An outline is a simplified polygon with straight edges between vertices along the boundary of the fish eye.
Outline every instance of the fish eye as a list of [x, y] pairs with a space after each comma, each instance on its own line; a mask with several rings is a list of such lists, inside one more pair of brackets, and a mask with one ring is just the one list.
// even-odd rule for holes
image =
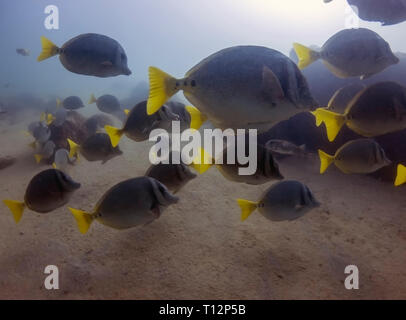
[[194, 87], [196, 86], [196, 81], [194, 80], [191, 81], [191, 86]]

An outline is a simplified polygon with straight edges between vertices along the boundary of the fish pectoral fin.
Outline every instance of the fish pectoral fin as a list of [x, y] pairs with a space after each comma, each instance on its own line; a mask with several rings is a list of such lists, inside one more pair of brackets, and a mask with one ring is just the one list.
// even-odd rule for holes
[[266, 66], [263, 66], [262, 79], [262, 91], [271, 101], [273, 105], [277, 100], [282, 100], [285, 96], [284, 92], [281, 86], [280, 82], [278, 78], [272, 70]]
[[[157, 204], [155, 205], [151, 208], [151, 212], [152, 212], [154, 216], [154, 220], [155, 219], [161, 218], [160, 217], [162, 213], [159, 205]], [[152, 221], [148, 223], [148, 224], [152, 222]]]
[[24, 202], [17, 201], [11, 200], [3, 200], [3, 203], [9, 208], [13, 215], [15, 222], [17, 223], [21, 220], [23, 213], [24, 210], [26, 206]]
[[80, 210], [69, 207], [68, 209], [70, 210], [74, 217], [77, 223], [79, 231], [83, 234], [86, 234], [90, 226], [94, 219], [93, 215], [90, 213]]
[[241, 211], [241, 221], [245, 221], [252, 213], [258, 207], [258, 203], [256, 202], [246, 200], [242, 199], [237, 199], [237, 202], [240, 207]]
[[361, 76], [360, 79], [361, 80], [365, 80], [373, 76], [374, 75], [376, 74], [374, 73], [370, 73], [372, 74], [366, 74]]

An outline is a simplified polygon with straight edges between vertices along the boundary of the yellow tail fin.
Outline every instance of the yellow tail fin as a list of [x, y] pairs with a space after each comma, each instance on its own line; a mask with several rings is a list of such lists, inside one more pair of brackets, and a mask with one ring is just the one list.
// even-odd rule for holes
[[237, 201], [241, 209], [241, 221], [245, 221], [252, 213], [257, 207], [258, 203], [242, 199], [237, 199]]
[[124, 112], [127, 116], [130, 112], [130, 110], [128, 109], [124, 109]]
[[320, 174], [323, 174], [331, 164], [332, 163], [334, 162], [334, 156], [329, 155], [321, 150], [318, 150], [320, 161], [321, 162], [320, 169]]
[[42, 112], [40, 116], [40, 121], [45, 121], [46, 120], [46, 116], [45, 112]]
[[67, 139], [70, 149], [69, 157], [72, 157], [70, 158], [77, 156], [78, 150], [80, 147], [80, 146], [70, 139]]
[[123, 130], [107, 125], [104, 127], [106, 131], [110, 138], [112, 146], [115, 147], [118, 145], [121, 138], [123, 134]]
[[191, 166], [200, 174], [202, 174], [207, 171], [210, 167], [214, 165], [212, 157], [202, 148], [200, 148], [199, 151], [198, 156], [194, 159], [193, 160]]
[[57, 97], [56, 102], [57, 107], [63, 106], [62, 105], [62, 101], [58, 98]]
[[92, 104], [97, 102], [97, 100], [95, 96], [93, 95], [95, 94], [91, 94], [90, 98], [88, 102], [88, 104]]
[[316, 116], [316, 124], [319, 123], [324, 122], [324, 123], [326, 127], [328, 140], [331, 142], [334, 141], [342, 127], [345, 123], [346, 119], [345, 115], [340, 114], [329, 111], [323, 108], [320, 108], [316, 110], [312, 113]]
[[56, 45], [46, 38], [45, 37], [41, 37], [42, 51], [40, 55], [38, 56], [37, 61], [41, 61], [49, 58], [59, 53], [59, 49]]
[[86, 234], [90, 226], [94, 219], [93, 215], [84, 211], [68, 207], [69, 211], [70, 210], [74, 217], [77, 223], [79, 231], [83, 234]]
[[58, 169], [56, 163], [54, 162], [53, 161], [52, 166], [54, 169]]
[[39, 164], [41, 161], [43, 157], [43, 156], [39, 154], [35, 154], [34, 156], [37, 164]]
[[51, 114], [48, 114], [47, 117], [47, 123], [48, 127], [56, 118]]
[[395, 186], [399, 186], [405, 183], [406, 183], [406, 167], [400, 164], [397, 167], [397, 173], [396, 178], [394, 184]]
[[17, 223], [21, 220], [23, 213], [24, 210], [26, 206], [24, 202], [17, 201], [11, 200], [3, 200], [3, 203], [9, 208], [13, 215], [15, 222]]
[[191, 121], [190, 128], [198, 130], [205, 121], [207, 121], [207, 116], [201, 113], [198, 109], [193, 106], [185, 106], [186, 110], [187, 110], [191, 117]]
[[176, 79], [170, 75], [157, 68], [153, 67], [149, 67], [149, 76], [150, 88], [149, 95], [147, 103], [147, 114], [149, 115], [153, 114], [159, 110], [163, 104], [179, 90], [176, 86]]
[[[319, 127], [323, 122], [317, 111], [317, 110], [309, 112], [313, 115], [314, 115], [314, 116], [316, 120], [316, 126]], [[327, 111], [327, 108], [318, 108], [321, 109], [326, 109]]]
[[299, 61], [298, 65], [299, 69], [303, 69], [305, 68], [320, 58], [320, 54], [317, 52], [309, 48], [298, 43], [294, 43], [293, 45], [296, 53], [298, 57]]

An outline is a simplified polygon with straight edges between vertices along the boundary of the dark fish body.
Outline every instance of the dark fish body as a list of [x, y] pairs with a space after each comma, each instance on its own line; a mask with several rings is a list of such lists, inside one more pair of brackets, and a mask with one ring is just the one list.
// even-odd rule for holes
[[33, 177], [27, 187], [24, 200], [27, 207], [33, 211], [40, 213], [46, 213], [54, 210], [66, 204], [72, 196], [73, 192], [80, 188], [80, 184], [72, 180], [73, 179], [61, 171], [54, 169], [49, 169], [44, 171], [43, 171]]
[[[185, 81], [186, 87], [182, 81], [178, 81], [187, 99], [212, 121], [219, 128], [256, 128], [260, 130], [268, 129], [280, 121], [285, 120], [302, 111], [308, 110], [317, 105], [311, 95], [305, 79], [295, 64], [286, 56], [276, 50], [257, 46], [238, 46], [222, 50], [208, 57], [186, 73]], [[274, 87], [273, 83], [274, 79], [269, 79], [275, 76], [283, 92], [276, 97], [273, 93]], [[267, 74], [273, 75], [267, 78]]]
[[170, 132], [172, 124], [172, 121], [178, 120], [180, 118], [178, 116], [170, 111], [170, 109], [164, 106], [157, 112], [151, 115], [148, 115], [146, 109], [147, 102], [144, 101], [139, 103], [133, 108], [129, 114], [122, 130], [128, 138], [138, 142], [141, 141], [145, 141], [149, 139], [149, 136], [152, 130], [160, 128], [166, 130]]
[[113, 121], [109, 116], [102, 114], [97, 114], [90, 117], [85, 121], [85, 125], [88, 133], [88, 135], [92, 135], [96, 133], [98, 130], [103, 129], [105, 125], [113, 125]]
[[64, 108], [68, 110], [75, 110], [81, 108], [85, 107], [84, 106], [83, 102], [80, 97], [75, 96], [71, 96], [64, 99], [62, 103]]
[[157, 180], [147, 177], [141, 177], [130, 179], [117, 184], [105, 193], [96, 205], [95, 214], [95, 219], [101, 223], [117, 229], [124, 229], [146, 224], [153, 221], [159, 217], [163, 208], [177, 202], [178, 198], [171, 195], [167, 188]]
[[120, 111], [122, 111], [120, 104], [118, 100], [115, 96], [107, 94], [101, 96], [97, 98], [96, 104], [99, 110], [106, 113], [114, 113]]
[[270, 150], [273, 154], [285, 156], [306, 156], [307, 154], [305, 147], [305, 146], [306, 145], [298, 146], [288, 141], [276, 139], [273, 139], [266, 142], [265, 147], [266, 149]]
[[347, 0], [350, 5], [357, 8], [356, 12], [361, 19], [367, 21], [375, 21], [380, 22], [384, 25], [392, 25], [400, 23], [406, 21], [406, 1], [404, 0]]
[[320, 205], [313, 195], [309, 188], [305, 185], [298, 181], [290, 180], [285, 180], [277, 183], [273, 185], [262, 195], [258, 205], [258, 210], [263, 216], [272, 221], [278, 221], [295, 220]]
[[366, 28], [361, 28], [357, 29], [346, 29], [339, 32], [332, 36], [323, 46], [320, 53], [321, 57], [327, 68], [340, 78], [344, 78], [362, 76], [365, 78], [380, 72], [389, 66], [398, 63], [399, 59], [395, 56], [387, 42], [376, 33]]
[[[280, 171], [278, 163], [274, 158], [271, 151], [261, 145], [257, 145], [257, 167], [256, 172], [252, 175], [242, 175], [238, 172], [240, 168], [248, 167], [248, 164], [240, 164], [237, 157], [237, 153], [235, 150], [235, 155], [234, 164], [227, 163], [228, 153], [233, 151], [229, 148], [236, 148], [232, 145], [228, 145], [223, 151], [218, 158], [222, 159], [223, 164], [217, 164], [216, 167], [227, 180], [254, 185], [258, 185], [266, 183], [273, 180], [280, 180], [284, 178]], [[246, 152], [248, 156], [248, 142], [246, 142]]]
[[100, 77], [111, 77], [121, 75], [130, 75], [131, 73], [127, 65], [127, 57], [121, 45], [115, 40], [104, 35], [90, 33], [82, 34], [68, 41], [60, 48], [44, 37], [41, 38], [43, 49], [41, 54], [38, 58], [38, 62], [58, 54], [62, 65], [68, 70], [74, 73], [85, 75]]
[[145, 175], [155, 179], [159, 181], [167, 187], [172, 193], [176, 193], [185, 185], [191, 180], [197, 176], [189, 168], [188, 166], [182, 163], [178, 164], [171, 164], [173, 163], [166, 164], [160, 163], [155, 165], [151, 165], [145, 174]]
[[171, 112], [177, 115], [179, 119], [180, 125], [180, 132], [182, 132], [185, 130], [189, 129], [191, 126], [191, 116], [189, 112], [187, 110], [185, 104], [178, 102], [173, 101], [169, 101], [164, 105], [169, 108]]
[[39, 144], [43, 144], [47, 141], [48, 141], [51, 135], [51, 131], [48, 126], [45, 125], [41, 123], [40, 125], [35, 127], [33, 131], [33, 135], [37, 142], [41, 143]]
[[350, 103], [346, 112], [346, 122], [347, 126], [360, 135], [367, 137], [372, 137], [402, 130], [406, 128], [406, 88], [394, 82], [382, 82], [373, 85], [364, 90], [357, 98]]
[[347, 107], [350, 103], [352, 99], [354, 99], [356, 95], [366, 88], [366, 86], [361, 84], [353, 84], [342, 88], [337, 91], [331, 99], [327, 107], [328, 110], [339, 113], [344, 113]]
[[119, 147], [112, 147], [109, 136], [104, 133], [96, 133], [86, 139], [80, 147], [80, 152], [84, 157], [87, 161], [101, 161], [104, 163], [113, 158], [117, 156], [122, 155], [122, 152]]

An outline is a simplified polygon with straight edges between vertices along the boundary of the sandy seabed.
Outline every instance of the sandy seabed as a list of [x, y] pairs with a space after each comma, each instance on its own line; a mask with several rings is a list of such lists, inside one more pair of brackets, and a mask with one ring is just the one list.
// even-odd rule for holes
[[[46, 215], [26, 211], [20, 223], [16, 225], [8, 209], [0, 202], [0, 299], [406, 299], [406, 187], [397, 188], [367, 176], [348, 176], [331, 167], [323, 177], [318, 173], [319, 163], [317, 155], [304, 159], [288, 159], [280, 162], [280, 168], [286, 179], [297, 179], [308, 185], [322, 205], [299, 220], [275, 223], [267, 220], [257, 212], [244, 222], [240, 222], [240, 212], [235, 198], [256, 200], [269, 185], [253, 186], [233, 183], [224, 179], [215, 168], [193, 180], [179, 192], [180, 202], [168, 208], [158, 220], [146, 226], [122, 231], [111, 229], [95, 222], [86, 235], [80, 234], [73, 218], [66, 206]], [[148, 167], [148, 143], [139, 143], [123, 138], [120, 145], [125, 154], [106, 163], [82, 161], [71, 169], [70, 175], [83, 185], [73, 196], [69, 206], [90, 210], [105, 191], [122, 180], [143, 175]], [[33, 176], [48, 166], [35, 164], [32, 150], [27, 146], [32, 139], [20, 133], [27, 123], [10, 126], [0, 123], [1, 156], [11, 155], [17, 158], [16, 164], [0, 171], [0, 198], [23, 199], [26, 185]], [[357, 265], [360, 273], [360, 290], [346, 290], [344, 286], [344, 270], [347, 265]], [[44, 286], [44, 270], [47, 265], [57, 265], [60, 276], [60, 290], [47, 290]]]

